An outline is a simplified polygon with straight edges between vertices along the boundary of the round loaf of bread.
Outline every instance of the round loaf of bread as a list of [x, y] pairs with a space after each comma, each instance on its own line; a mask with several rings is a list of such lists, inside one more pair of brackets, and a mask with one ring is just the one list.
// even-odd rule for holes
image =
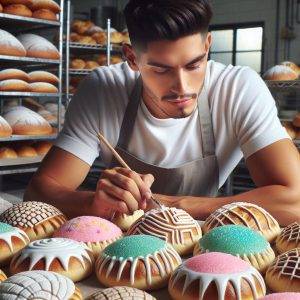
[[298, 78], [298, 74], [289, 67], [282, 65], [277, 65], [267, 70], [263, 75], [263, 79], [267, 80], [276, 81], [284, 81], [295, 80]]
[[52, 134], [52, 128], [48, 122], [42, 117], [38, 114], [22, 106], [18, 106], [13, 108], [4, 115], [4, 117], [11, 127], [14, 134], [19, 135], [48, 135]]
[[45, 71], [35, 71], [28, 73], [30, 83], [39, 82], [44, 82], [49, 83], [55, 85], [59, 83], [59, 78], [55, 75], [49, 72]]
[[291, 250], [295, 248], [300, 248], [300, 223], [296, 222], [295, 222], [284, 228], [279, 236], [277, 237], [276, 242], [276, 249], [280, 254]]
[[57, 49], [53, 44], [46, 39], [38, 35], [28, 33], [30, 34], [22, 34], [17, 37], [27, 52], [27, 57], [31, 57], [49, 59], [59, 59], [60, 57], [59, 51]]
[[70, 68], [73, 69], [84, 69], [85, 67], [85, 61], [81, 59], [73, 59], [72, 61], [71, 59]]
[[51, 0], [33, 0], [33, 2], [31, 6], [29, 7], [33, 10], [32, 11], [42, 10], [40, 9], [46, 9], [51, 11], [56, 14], [57, 14], [61, 11], [60, 7], [55, 1]]
[[10, 125], [8, 123], [4, 118], [0, 116], [0, 138], [3, 138], [8, 137], [12, 135], [12, 129]]
[[101, 67], [102, 66], [107, 65], [107, 56], [104, 54], [100, 54], [97, 59], [97, 61]]
[[123, 230], [121, 231], [127, 231], [138, 219], [144, 215], [144, 211], [142, 210], [136, 210], [134, 213], [129, 215], [125, 214], [118, 214], [120, 213], [115, 214], [113, 220], [111, 221]]
[[30, 87], [28, 83], [22, 80], [16, 79], [10, 79], [6, 80], [0, 81], [0, 91], [11, 91], [26, 92], [30, 91]]
[[78, 39], [78, 43], [84, 44], [95, 45], [97, 44], [95, 40], [92, 37], [88, 36], [80, 36]]
[[111, 43], [118, 44], [123, 43], [123, 37], [122, 33], [115, 31], [116, 32], [112, 32], [111, 35]]
[[101, 27], [97, 26], [93, 26], [95, 25], [91, 26], [85, 33], [87, 35], [91, 36], [96, 33], [100, 32], [104, 32], [104, 31]]
[[15, 150], [9, 147], [0, 147], [0, 159], [6, 159], [17, 158], [18, 156], [18, 155]]
[[33, 147], [26, 145], [24, 145], [17, 148], [17, 153], [18, 157], [36, 157], [38, 155], [36, 151]]
[[102, 290], [97, 291], [85, 299], [88, 300], [105, 300], [109, 299], [120, 300], [156, 300], [156, 298], [155, 298], [149, 294], [141, 290], [135, 288], [123, 286], [124, 287], [115, 287], [109, 288]]
[[25, 17], [32, 17], [32, 11], [26, 6], [22, 4], [14, 4], [6, 6], [5, 6], [3, 10], [3, 13], [17, 15]]
[[16, 4], [20, 4], [28, 6], [32, 5], [33, 1], [34, 0], [0, 0], [1, 4], [4, 6]]
[[51, 142], [45, 141], [40, 141], [42, 142], [37, 142], [34, 146], [35, 149], [39, 156], [40, 155], [46, 155], [50, 150], [53, 145]]
[[1, 29], [0, 30], [0, 55], [17, 56], [26, 56], [26, 51], [24, 47], [20, 41], [11, 34], [8, 32]]
[[0, 216], [0, 221], [21, 229], [27, 234], [31, 241], [46, 238], [52, 236], [54, 231], [58, 229], [67, 220], [63, 213], [53, 206], [45, 203], [39, 202], [29, 201], [31, 202], [24, 202], [16, 204], [4, 211]]
[[299, 77], [300, 73], [300, 67], [294, 63], [289, 61], [283, 61], [285, 62], [281, 62], [280, 65], [283, 65], [289, 67], [298, 74]]
[[56, 272], [69, 278], [75, 282], [79, 281], [89, 276], [93, 269], [94, 258], [90, 249], [85, 244], [70, 239], [60, 238], [48, 238], [50, 239], [45, 239], [34, 241], [24, 248], [16, 255], [13, 258], [10, 264], [10, 274], [16, 274], [25, 271], [40, 270]]
[[39, 299], [66, 300], [81, 300], [83, 299], [82, 295], [80, 291], [70, 279], [62, 275], [53, 272], [39, 271], [26, 271], [28, 272], [23, 272], [10, 277], [6, 281], [1, 284], [0, 289], [0, 296], [1, 300], [21, 300], [30, 299], [35, 300]]
[[280, 227], [278, 223], [273, 216], [270, 215], [267, 211], [260, 207], [251, 203], [237, 202], [235, 203], [227, 204], [218, 209], [209, 216], [206, 220], [202, 228], [204, 234], [216, 227], [225, 225], [229, 225], [233, 224], [246, 226], [260, 232], [266, 239], [270, 242], [274, 241], [281, 231]]
[[29, 84], [30, 90], [31, 92], [38, 93], [58, 93], [58, 89], [53, 85], [49, 83], [43, 82], [34, 82]]
[[57, 15], [53, 12], [51, 10], [45, 9], [40, 9], [35, 11], [34, 11], [32, 15], [33, 18], [48, 20], [53, 21], [57, 21]]
[[29, 77], [28, 74], [21, 70], [17, 69], [5, 69], [0, 71], [0, 81], [2, 81], [12, 79], [17, 79], [22, 80], [27, 82], [29, 81]]
[[0, 222], [0, 250], [1, 248], [0, 255], [0, 266], [4, 266], [8, 265], [15, 254], [28, 245], [30, 241], [28, 237], [24, 231], [18, 228], [12, 226], [8, 224]]
[[5, 280], [7, 279], [7, 277], [3, 271], [1, 269], [0, 272], [0, 283]]
[[85, 69], [93, 70], [94, 69], [100, 66], [99, 65], [97, 62], [93, 61], [87, 61], [85, 65]]
[[79, 34], [80, 35], [82, 35], [94, 25], [91, 21], [87, 21], [75, 20], [72, 24], [71, 28], [73, 32], [75, 32]]
[[97, 42], [95, 43], [102, 45], [106, 45], [107, 41], [107, 36], [106, 32], [96, 32], [92, 34], [92, 38]]
[[173, 246], [176, 251], [181, 255], [191, 254], [196, 244], [202, 236], [201, 228], [198, 222], [191, 217], [188, 213], [183, 210], [172, 207], [165, 207], [161, 208], [153, 209], [147, 212], [132, 225], [128, 230], [127, 235], [140, 234], [146, 234], [154, 236], [164, 240]]

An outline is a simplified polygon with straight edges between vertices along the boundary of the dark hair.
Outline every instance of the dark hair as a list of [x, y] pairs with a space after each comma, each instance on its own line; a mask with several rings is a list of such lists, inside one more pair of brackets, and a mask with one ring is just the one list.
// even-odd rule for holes
[[210, 21], [212, 17], [212, 10], [208, 0], [130, 0], [124, 10], [125, 17], [131, 42], [134, 47], [141, 50], [145, 50], [149, 42], [161, 40], [175, 40], [179, 38], [198, 33], [207, 33]]

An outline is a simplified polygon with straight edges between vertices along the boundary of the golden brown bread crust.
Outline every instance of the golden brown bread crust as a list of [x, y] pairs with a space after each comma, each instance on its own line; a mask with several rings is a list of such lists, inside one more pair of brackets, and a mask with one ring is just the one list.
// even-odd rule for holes
[[17, 15], [25, 17], [32, 17], [32, 11], [26, 6], [22, 4], [14, 4], [6, 6], [5, 6], [3, 10], [3, 13]]
[[281, 234], [277, 237], [276, 242], [276, 250], [281, 254], [296, 248], [300, 248], [300, 224], [296, 222], [294, 222], [282, 230]]
[[70, 68], [73, 69], [83, 69], [85, 68], [85, 64], [86, 64], [84, 60], [80, 59], [73, 59], [72, 61], [71, 59]]
[[34, 148], [30, 146], [21, 146], [21, 147], [17, 149], [18, 158], [19, 157], [34, 157], [38, 155]]
[[75, 287], [75, 291], [73, 295], [68, 299], [71, 300], [83, 300], [83, 297], [81, 292], [79, 288], [77, 287]]
[[7, 69], [0, 71], [0, 81], [2, 81], [12, 79], [17, 79], [22, 80], [26, 82], [30, 81], [29, 80], [29, 78], [28, 74], [21, 70], [17, 69]]
[[1, 269], [0, 272], [0, 282], [1, 282], [7, 279], [7, 277], [3, 271]]
[[53, 85], [49, 83], [45, 82], [34, 82], [29, 84], [30, 90], [31, 92], [40, 93], [58, 93], [58, 89]]
[[11, 148], [7, 147], [1, 147], [0, 150], [0, 159], [17, 158], [18, 156], [15, 150]]
[[56, 14], [57, 14], [61, 11], [60, 7], [55, 1], [51, 0], [33, 0], [32, 6], [31, 4], [30, 7], [32, 10], [33, 11], [44, 9], [50, 10], [51, 11]]
[[32, 15], [33, 18], [44, 19], [44, 20], [57, 21], [57, 17], [55, 13], [50, 10], [46, 9], [40, 9], [35, 11], [34, 11]]
[[28, 83], [22, 80], [16, 79], [9, 79], [0, 82], [0, 91], [15, 91], [26, 92], [30, 91], [30, 88]]
[[29, 6], [33, 4], [33, 0], [0, 0], [1, 4], [4, 6], [16, 4], [20, 4], [24, 5]]
[[107, 34], [104, 32], [97, 32], [93, 34], [92, 33], [92, 38], [97, 42], [95, 43], [102, 45], [106, 45], [107, 41]]
[[0, 116], [0, 138], [8, 137], [12, 135], [12, 129], [10, 125], [9, 125], [5, 119]]
[[55, 85], [59, 83], [59, 78], [55, 75], [49, 72], [41, 71], [36, 71], [28, 73], [29, 81], [30, 83], [37, 82], [44, 82], [49, 83]]
[[123, 34], [119, 32], [115, 31], [117, 32], [112, 32], [111, 35], [111, 43], [118, 44], [123, 43]]
[[50, 150], [53, 144], [51, 142], [43, 141], [41, 142], [39, 142], [34, 145], [34, 147], [36, 151], [38, 154], [39, 155], [46, 155]]
[[99, 65], [97, 62], [93, 61], [86, 61], [85, 68], [86, 69], [87, 69], [91, 70], [96, 68], [100, 66]]

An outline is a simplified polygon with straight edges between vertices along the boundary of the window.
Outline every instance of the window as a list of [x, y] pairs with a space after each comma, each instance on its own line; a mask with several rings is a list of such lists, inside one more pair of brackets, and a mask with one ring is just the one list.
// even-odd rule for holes
[[262, 70], [263, 60], [263, 24], [250, 25], [244, 24], [245, 25], [234, 24], [236, 25], [216, 26], [211, 26], [212, 44], [210, 54], [210, 59], [220, 62], [226, 65], [230, 64], [235, 65], [249, 66], [260, 74]]

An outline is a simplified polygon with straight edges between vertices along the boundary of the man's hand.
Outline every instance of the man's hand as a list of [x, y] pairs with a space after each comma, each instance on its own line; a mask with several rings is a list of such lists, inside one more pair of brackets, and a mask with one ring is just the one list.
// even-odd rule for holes
[[150, 188], [154, 181], [154, 177], [150, 174], [139, 174], [129, 169], [116, 167], [118, 168], [108, 169], [103, 172], [101, 178], [98, 182], [96, 191], [92, 205], [92, 208], [96, 211], [101, 211], [101, 215], [109, 217], [115, 212], [130, 214], [139, 209], [146, 209], [148, 200], [152, 197]]

